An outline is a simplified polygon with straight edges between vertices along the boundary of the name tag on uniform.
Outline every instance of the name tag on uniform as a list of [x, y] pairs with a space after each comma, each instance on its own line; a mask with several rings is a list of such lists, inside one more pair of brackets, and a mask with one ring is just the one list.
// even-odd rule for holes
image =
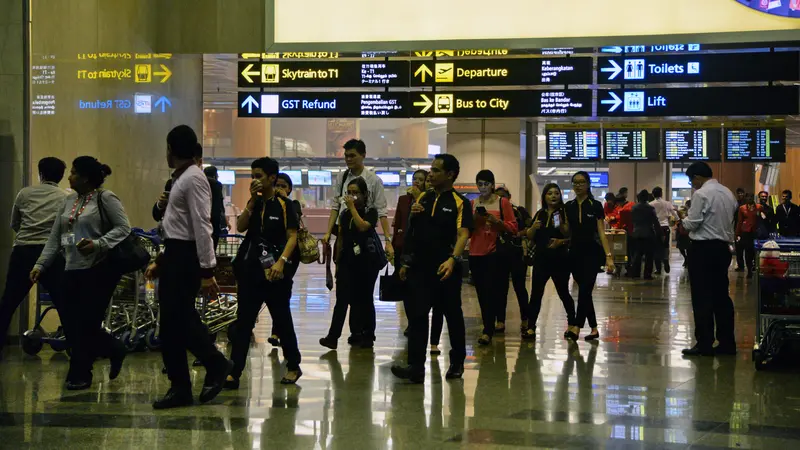
[[76, 244], [76, 237], [74, 233], [66, 233], [61, 236], [61, 245], [62, 247], [73, 246]]

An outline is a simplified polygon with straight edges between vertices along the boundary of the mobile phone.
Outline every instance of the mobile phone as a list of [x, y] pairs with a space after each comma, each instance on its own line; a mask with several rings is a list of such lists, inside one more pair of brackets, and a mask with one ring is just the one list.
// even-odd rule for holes
[[557, 211], [555, 212], [554, 212], [552, 217], [554, 226], [556, 227], [560, 227], [561, 223], [560, 217], [560, 213]]
[[477, 208], [476, 206], [476, 213], [479, 215], [486, 215], [487, 213], [486, 208], [482, 206], [478, 206]]

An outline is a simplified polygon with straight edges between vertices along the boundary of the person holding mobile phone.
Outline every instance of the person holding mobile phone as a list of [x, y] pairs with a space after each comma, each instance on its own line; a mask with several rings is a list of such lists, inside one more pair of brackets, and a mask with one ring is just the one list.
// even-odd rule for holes
[[566, 312], [568, 328], [576, 325], [575, 304], [569, 290], [570, 267], [568, 250], [569, 246], [569, 226], [564, 207], [562, 193], [559, 186], [553, 182], [544, 186], [542, 193], [542, 208], [535, 214], [532, 226], [527, 231], [527, 236], [535, 245], [533, 273], [531, 296], [527, 314], [529, 321], [528, 329], [522, 331], [522, 339], [536, 339], [536, 324], [541, 308], [542, 300], [547, 282], [552, 279], [554, 286]]
[[60, 214], [54, 224], [44, 249], [30, 274], [31, 282], [36, 283], [44, 273], [49, 271], [62, 252], [66, 261], [62, 291], [65, 306], [59, 311], [67, 338], [72, 348], [72, 356], [66, 382], [66, 390], [82, 390], [90, 388], [93, 380], [92, 368], [97, 357], [110, 357], [111, 367], [109, 378], [113, 380], [119, 376], [126, 353], [124, 345], [105, 331], [101, 325], [114, 291], [121, 277], [106, 260], [109, 251], [124, 240], [131, 232], [127, 216], [120, 200], [113, 192], [101, 189], [106, 179], [111, 173], [111, 168], [90, 156], [80, 156], [73, 161], [69, 181], [73, 192], [67, 197]]
[[[495, 332], [504, 332], [510, 269], [510, 255], [503, 252], [503, 240], [508, 247], [512, 235], [517, 233], [517, 225], [511, 203], [495, 194], [495, 176], [490, 170], [481, 170], [476, 176], [476, 183], [481, 194], [473, 203], [475, 220], [475, 228], [470, 241], [470, 268], [475, 284], [483, 321], [483, 331], [477, 342], [481, 345], [489, 345]], [[504, 289], [497, 286], [505, 286]]]

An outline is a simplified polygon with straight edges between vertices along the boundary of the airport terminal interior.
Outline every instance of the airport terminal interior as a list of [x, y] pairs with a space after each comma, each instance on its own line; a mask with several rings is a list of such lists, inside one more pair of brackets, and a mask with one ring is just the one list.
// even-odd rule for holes
[[[227, 229], [216, 250], [219, 299], [197, 298], [196, 308], [220, 352], [230, 355], [240, 296], [231, 262], [244, 238], [234, 229], [251, 196], [253, 160], [272, 157], [292, 182], [291, 198], [302, 208], [302, 226], [317, 240], [327, 234], [330, 212], [347, 188], [338, 181], [351, 173], [344, 143], [359, 138], [366, 146], [364, 165], [383, 185], [389, 223], [399, 214], [418, 170], [430, 171], [437, 156], [452, 155], [461, 163], [454, 189], [470, 201], [481, 198], [478, 171], [489, 169], [515, 205], [533, 214], [541, 208], [544, 187], [556, 183], [565, 202], [582, 198], [572, 175], [586, 171], [592, 199], [637, 202], [637, 194], [659, 188], [682, 220], [696, 191], [686, 171], [695, 162], [705, 162], [723, 187], [752, 195], [775, 215], [798, 206], [782, 203], [785, 190], [800, 192], [800, 0], [719, 0], [654, 2], [595, 0], [575, 8], [543, 0], [497, 0], [491, 9], [479, 0], [428, 2], [273, 0], [147, 2], [142, 0], [0, 0], [0, 181], [0, 221], [13, 216], [21, 188], [40, 184], [37, 162], [53, 156], [67, 163], [63, 190], [74, 158], [88, 154], [114, 170], [103, 187], [116, 193], [139, 237], [159, 235], [152, 209], [173, 174], [167, 163], [167, 133], [180, 124], [193, 128], [203, 149], [202, 168], [216, 167]], [[525, 323], [508, 272], [490, 291], [507, 291], [507, 319], [489, 342], [478, 343], [485, 331], [475, 278], [465, 260], [461, 299], [466, 331], [466, 358], [462, 377], [448, 378], [451, 330], [444, 328], [439, 353], [426, 351], [424, 383], [398, 379], [391, 369], [408, 361], [407, 308], [376, 285], [372, 294], [376, 317], [375, 345], [348, 345], [349, 323], [334, 350], [321, 345], [333, 318], [339, 280], [330, 281], [324, 263], [300, 264], [293, 281], [290, 308], [302, 359], [302, 377], [294, 384], [281, 383], [288, 368], [280, 344], [271, 343], [274, 322], [266, 306], [259, 312], [239, 389], [223, 391], [209, 403], [154, 412], [152, 404], [171, 388], [162, 357], [158, 284], [139, 271], [125, 275], [116, 288], [101, 325], [128, 351], [120, 375], [111, 381], [109, 359], [95, 360], [93, 384], [83, 391], [65, 388], [72, 351], [48, 292], [37, 284], [17, 309], [0, 352], [0, 449], [78, 448], [363, 449], [655, 449], [800, 449], [800, 280], [800, 241], [789, 241], [775, 226], [757, 240], [748, 273], [733, 241], [727, 285], [734, 308], [735, 355], [687, 356], [681, 352], [695, 345], [695, 302], [685, 254], [688, 231], [670, 217], [667, 242], [654, 275], [629, 276], [635, 255], [625, 231], [607, 215], [605, 225], [615, 270], [599, 270], [593, 294], [600, 339], [566, 338], [567, 319], [553, 283], [547, 284], [533, 338], [523, 338]], [[0, 286], [8, 285], [16, 232], [5, 226], [0, 231]], [[206, 369], [187, 352], [195, 398], [206, 379]], [[538, 268], [525, 266], [526, 303]], [[400, 254], [379, 275], [399, 275]], [[141, 238], [155, 258], [160, 241]], [[579, 284], [570, 278], [569, 290], [577, 301]], [[378, 223], [376, 239], [390, 240]]]

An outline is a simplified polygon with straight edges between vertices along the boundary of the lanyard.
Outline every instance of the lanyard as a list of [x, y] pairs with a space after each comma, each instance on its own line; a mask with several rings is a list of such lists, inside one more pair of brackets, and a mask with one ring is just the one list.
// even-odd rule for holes
[[790, 212], [792, 208], [791, 209], [791, 205], [787, 210], [787, 207], [784, 203], [783, 208], [787, 216]]
[[77, 198], [72, 208], [70, 215], [68, 219], [69, 229], [71, 230], [75, 221], [80, 217], [91, 200], [94, 194], [94, 191], [88, 195], [85, 200], [80, 209], [76, 211], [78, 204], [80, 200], [80, 197]]

